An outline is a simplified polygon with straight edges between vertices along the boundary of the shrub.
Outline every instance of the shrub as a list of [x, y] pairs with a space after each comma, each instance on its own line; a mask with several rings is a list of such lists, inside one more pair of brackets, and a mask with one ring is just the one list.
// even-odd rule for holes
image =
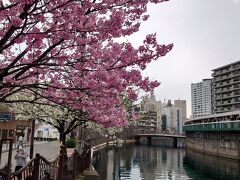
[[71, 138], [69, 139], [67, 139], [66, 144], [67, 148], [75, 148], [76, 146], [76, 140]]

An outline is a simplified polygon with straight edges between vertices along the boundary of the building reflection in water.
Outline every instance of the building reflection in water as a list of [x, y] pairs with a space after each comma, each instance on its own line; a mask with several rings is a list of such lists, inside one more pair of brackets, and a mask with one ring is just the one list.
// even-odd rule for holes
[[149, 180], [162, 179], [166, 180], [169, 179], [189, 179], [183, 167], [183, 158], [185, 155], [185, 150], [181, 149], [173, 149], [149, 146], [139, 145], [141, 146], [131, 145], [126, 145], [118, 149], [119, 148], [115, 148], [108, 150], [102, 150], [98, 152], [94, 155], [93, 164], [95, 168], [101, 176], [101, 180], [110, 180], [127, 179], [138, 180], [145, 179]]
[[113, 147], [110, 149], [104, 149], [95, 153], [93, 160], [93, 164], [95, 168], [101, 176], [101, 180], [118, 180], [122, 179], [139, 180], [185, 180], [189, 179], [200, 180], [220, 180], [224, 179], [229, 180], [240, 179], [240, 162], [232, 160], [206, 155], [188, 150], [182, 149], [167, 148], [150, 146], [129, 144], [119, 148]]
[[186, 153], [185, 162], [185, 169], [190, 175], [190, 173], [194, 174], [199, 173], [199, 174], [204, 173], [209, 179], [224, 180], [239, 180], [240, 178], [240, 161], [231, 159], [225, 158], [209, 155], [191, 150], [187, 149]]

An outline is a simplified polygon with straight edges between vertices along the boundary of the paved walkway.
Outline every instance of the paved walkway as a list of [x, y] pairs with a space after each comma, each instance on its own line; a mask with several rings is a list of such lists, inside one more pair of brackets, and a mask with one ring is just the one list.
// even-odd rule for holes
[[[2, 153], [7, 152], [8, 152], [9, 146], [9, 144], [3, 144], [2, 147]], [[35, 145], [40, 144], [44, 144], [49, 142], [46, 141], [35, 141], [34, 143]], [[30, 146], [30, 142], [26, 142], [28, 143], [23, 143], [23, 147], [25, 148], [29, 146]], [[17, 147], [18, 143], [13, 143], [12, 147], [14, 151], [16, 148], [17, 150]]]
[[[56, 141], [54, 142], [48, 142], [44, 141], [42, 142], [36, 141], [34, 144], [34, 157], [36, 153], [38, 153], [43, 156], [47, 159], [51, 159], [52, 158], [58, 153], [59, 153], [60, 149], [60, 143]], [[1, 161], [0, 168], [1, 168], [7, 163], [8, 153], [7, 151], [6, 151], [1, 154]], [[16, 150], [13, 145], [13, 149], [14, 148], [12, 155], [12, 166], [14, 169], [15, 165], [15, 161], [14, 156], [16, 154]], [[27, 154], [30, 154], [30, 147], [28, 146], [26, 147], [24, 147], [25, 152], [27, 152]]]

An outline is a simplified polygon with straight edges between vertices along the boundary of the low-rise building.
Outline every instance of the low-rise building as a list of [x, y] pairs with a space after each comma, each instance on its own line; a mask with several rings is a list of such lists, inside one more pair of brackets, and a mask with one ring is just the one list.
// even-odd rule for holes
[[30, 120], [18, 120], [12, 119], [8, 121], [4, 120], [6, 121], [1, 120], [0, 123], [0, 139], [13, 138], [14, 141], [16, 141], [20, 138], [18, 137], [23, 137], [23, 141], [30, 141], [31, 135], [31, 131], [32, 121]]
[[141, 133], [157, 133], [157, 112], [155, 111], [140, 111], [140, 117], [141, 117], [138, 121], [138, 132]]
[[155, 95], [153, 93], [149, 96], [145, 96], [142, 101], [141, 103], [140, 114], [141, 117], [139, 121], [138, 122], [138, 129], [145, 129], [147, 128], [149, 130], [154, 131], [154, 133], [160, 132], [160, 124], [161, 110], [160, 112], [161, 106], [161, 101], [156, 101]]
[[0, 140], [3, 139], [13, 139], [14, 142], [18, 140], [21, 136], [22, 137], [24, 141], [30, 141], [31, 136], [32, 122], [31, 120], [16, 120], [13, 112], [9, 111], [8, 107], [4, 105], [1, 104], [0, 107]]
[[152, 93], [151, 96], [146, 96], [144, 97], [142, 102], [141, 103], [141, 117], [138, 123], [138, 129], [142, 131], [144, 130], [144, 129], [149, 131], [150, 130], [155, 132], [158, 133], [164, 132], [165, 133], [182, 133], [182, 125], [184, 120], [185, 122], [186, 118], [186, 100], [175, 100], [173, 105], [169, 99], [168, 103], [163, 103], [160, 101], [156, 101], [155, 97]]
[[34, 137], [35, 139], [40, 140], [55, 140], [59, 139], [59, 134], [58, 130], [54, 128], [50, 125], [44, 123], [40, 123], [38, 126], [39, 127], [35, 130]]

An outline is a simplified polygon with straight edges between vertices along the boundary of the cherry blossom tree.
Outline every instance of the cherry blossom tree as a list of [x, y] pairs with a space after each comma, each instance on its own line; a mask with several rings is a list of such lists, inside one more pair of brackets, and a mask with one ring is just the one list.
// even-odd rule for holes
[[129, 36], [139, 30], [141, 22], [148, 19], [147, 10], [148, 3], [160, 3], [167, 0], [50, 0], [5, 0], [0, 2], [0, 102], [11, 103], [16, 101], [10, 97], [16, 93], [26, 92], [34, 95], [32, 99], [27, 98], [18, 99], [17, 102], [31, 102], [38, 103], [41, 98], [47, 99], [50, 103], [54, 103], [65, 106], [88, 113], [90, 119], [105, 126], [120, 126], [126, 123], [126, 112], [122, 104], [120, 96], [123, 93], [128, 93], [129, 98], [134, 99], [138, 96], [133, 88], [140, 88], [146, 91], [151, 91], [160, 84], [156, 81], [150, 81], [148, 77], [142, 77], [141, 73], [152, 60], [156, 60], [165, 55], [171, 50], [173, 44], [165, 45], [161, 45], [157, 43], [156, 34], [147, 35], [142, 45], [135, 49], [130, 43], [117, 43], [113, 39], [125, 36]]
[[[12, 113], [13, 111], [15, 119], [22, 120], [26, 119], [24, 120], [34, 119], [39, 121], [50, 125], [59, 131], [59, 139], [62, 143], [64, 146], [66, 141], [66, 136], [72, 132], [78, 127], [84, 124], [88, 121], [92, 120], [88, 119], [88, 115], [80, 110], [75, 110], [54, 104], [53, 103], [51, 104], [44, 99], [39, 100], [38, 103], [21, 102], [17, 102], [18, 98], [19, 99], [22, 99], [24, 96], [24, 99], [31, 99], [31, 97], [27, 94], [21, 93], [17, 93], [12, 96], [11, 95], [11, 100], [15, 100], [16, 102], [14, 103], [9, 104], [5, 109], [8, 108]], [[2, 107], [4, 108], [4, 106], [0, 106]]]

